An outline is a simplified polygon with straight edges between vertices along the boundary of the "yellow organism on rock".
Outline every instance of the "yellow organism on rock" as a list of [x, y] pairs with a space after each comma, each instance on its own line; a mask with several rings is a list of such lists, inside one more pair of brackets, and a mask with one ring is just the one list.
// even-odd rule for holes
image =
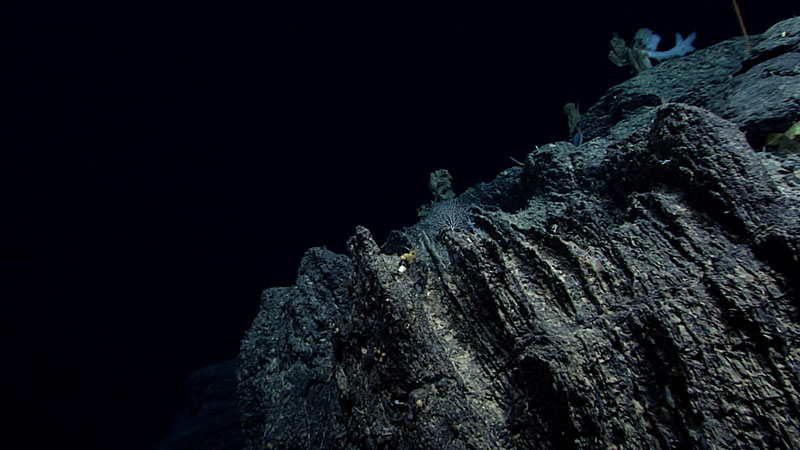
[[410, 267], [416, 260], [416, 252], [413, 248], [409, 248], [406, 253], [402, 254], [400, 257], [401, 263], [406, 267]]

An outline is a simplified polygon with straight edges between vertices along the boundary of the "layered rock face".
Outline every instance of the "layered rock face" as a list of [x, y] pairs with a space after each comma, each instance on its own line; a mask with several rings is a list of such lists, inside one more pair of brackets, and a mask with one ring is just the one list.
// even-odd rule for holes
[[348, 256], [314, 247], [305, 254], [294, 286], [265, 290], [259, 313], [242, 342], [237, 371], [239, 404], [246, 448], [437, 448], [560, 448], [565, 449], [634, 448], [800, 448], [800, 156], [764, 150], [767, 133], [783, 132], [800, 119], [800, 18], [781, 22], [754, 40], [753, 54], [747, 55], [741, 39], [727, 41], [659, 65], [612, 89], [585, 114], [585, 139], [579, 147], [567, 142], [544, 145], [528, 155], [523, 165], [503, 171], [491, 182], [472, 187], [457, 200], [471, 225], [441, 231], [428, 220], [392, 234], [381, 247], [363, 227], [348, 241]]

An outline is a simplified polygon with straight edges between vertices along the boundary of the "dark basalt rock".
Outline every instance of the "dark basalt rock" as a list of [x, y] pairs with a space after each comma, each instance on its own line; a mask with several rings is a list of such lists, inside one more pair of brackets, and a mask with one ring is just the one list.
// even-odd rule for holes
[[[773, 155], [754, 145], [800, 119], [800, 18], [779, 23], [755, 41], [754, 53], [746, 57], [741, 40], [732, 40], [658, 66], [614, 88], [586, 113], [588, 141], [578, 148], [567, 142], [545, 145], [527, 156], [524, 167], [508, 168], [493, 181], [471, 188], [459, 198], [471, 207], [475, 229], [433, 235], [422, 223], [392, 234], [381, 248], [363, 227], [349, 240], [347, 257], [315, 247], [305, 255], [294, 286], [265, 290], [259, 314], [242, 342], [238, 365], [238, 397], [246, 448], [568, 448], [581, 449], [612, 448], [800, 448], [800, 295], [797, 290], [800, 271], [800, 157]], [[413, 263], [406, 267], [399, 257], [411, 247], [417, 252]]]
[[153, 450], [236, 450], [242, 448], [243, 442], [237, 405], [236, 386], [236, 364], [234, 360], [228, 360], [192, 372], [187, 378], [183, 387], [185, 403], [178, 413], [164, 438], [155, 446]]

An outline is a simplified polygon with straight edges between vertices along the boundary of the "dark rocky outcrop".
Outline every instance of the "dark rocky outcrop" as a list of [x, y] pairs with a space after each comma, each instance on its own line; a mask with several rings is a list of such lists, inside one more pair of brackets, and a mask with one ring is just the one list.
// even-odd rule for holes
[[237, 450], [242, 448], [243, 442], [237, 405], [236, 386], [236, 360], [228, 360], [192, 372], [187, 378], [183, 387], [185, 403], [174, 419], [166, 435], [153, 449], [157, 450]]
[[[465, 192], [459, 200], [470, 207], [474, 228], [434, 236], [424, 222], [391, 234], [382, 248], [363, 227], [349, 240], [347, 257], [316, 247], [305, 255], [294, 286], [265, 290], [258, 315], [242, 342], [237, 375], [245, 448], [621, 448], [800, 448], [800, 260], [800, 157], [761, 151], [766, 133], [783, 131], [800, 118], [800, 19], [789, 19], [756, 38], [752, 55], [745, 55], [742, 40], [731, 40], [655, 67], [614, 88], [585, 114], [587, 142], [578, 147], [566, 142], [545, 145], [527, 156], [525, 163]], [[411, 247], [416, 256], [400, 261]]]

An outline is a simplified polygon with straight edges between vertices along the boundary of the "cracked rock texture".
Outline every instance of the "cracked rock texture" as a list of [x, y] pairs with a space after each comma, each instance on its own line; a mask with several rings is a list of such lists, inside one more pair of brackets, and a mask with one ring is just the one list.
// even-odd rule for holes
[[[612, 89], [586, 113], [586, 142], [579, 147], [563, 142], [546, 145], [527, 155], [523, 167], [512, 168], [460, 195], [475, 226], [435, 235], [425, 221], [392, 234], [381, 247], [364, 227], [348, 240], [348, 256], [314, 247], [305, 254], [294, 286], [265, 290], [259, 313], [242, 342], [237, 368], [239, 406], [246, 448], [434, 448], [438, 449], [555, 448], [569, 449], [736, 448], [800, 449], [800, 261], [800, 157], [763, 150], [766, 133], [782, 132], [800, 119], [800, 18], [783, 21], [754, 39], [753, 53], [746, 56], [741, 39], [731, 40], [657, 66]], [[400, 261], [409, 248], [416, 256]]]

